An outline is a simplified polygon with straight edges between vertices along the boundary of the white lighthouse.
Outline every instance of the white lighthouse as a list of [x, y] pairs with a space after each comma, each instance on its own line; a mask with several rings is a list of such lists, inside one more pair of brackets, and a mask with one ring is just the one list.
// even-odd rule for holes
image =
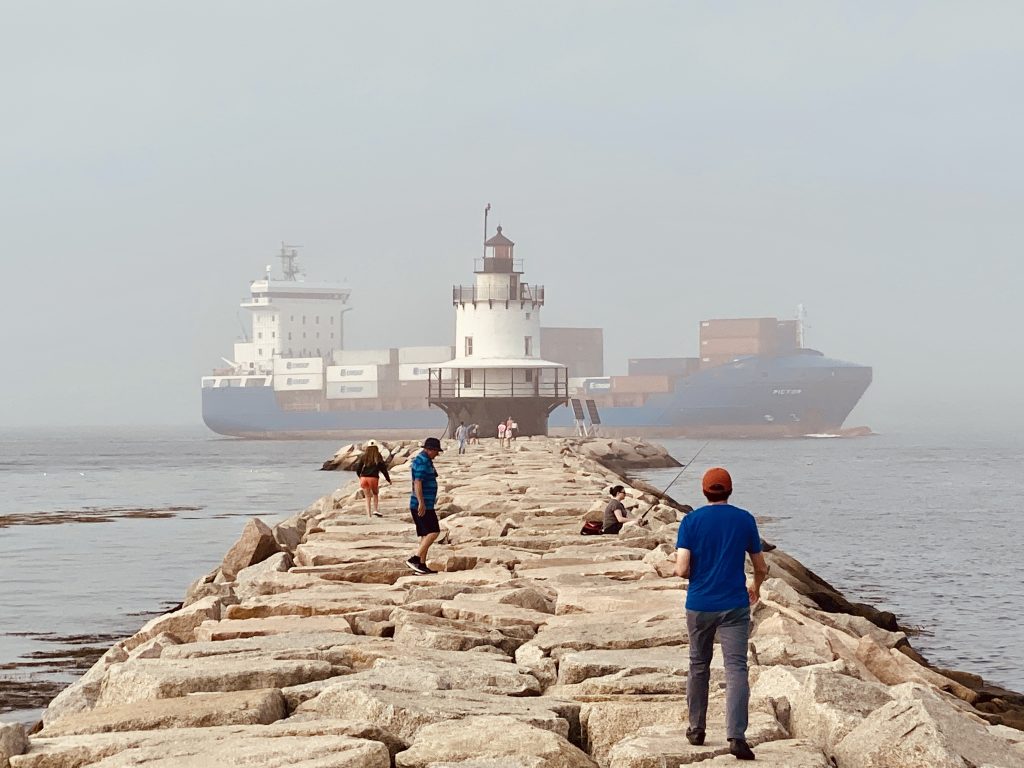
[[511, 416], [518, 424], [521, 435], [546, 435], [548, 414], [568, 400], [568, 371], [564, 365], [540, 359], [540, 312], [544, 304], [544, 287], [523, 282], [522, 262], [513, 257], [514, 244], [498, 226], [496, 235], [485, 241], [484, 258], [476, 260], [473, 284], [453, 286], [453, 305], [456, 311], [456, 359], [431, 370], [428, 402], [443, 409], [448, 416], [451, 432], [461, 422], [479, 424], [483, 434], [490, 434], [499, 422]]

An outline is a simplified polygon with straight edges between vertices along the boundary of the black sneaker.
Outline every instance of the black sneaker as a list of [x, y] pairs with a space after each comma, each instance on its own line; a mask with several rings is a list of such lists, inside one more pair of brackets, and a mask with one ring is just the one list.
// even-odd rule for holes
[[417, 573], [421, 573], [423, 571], [419, 570], [424, 567], [420, 561], [419, 555], [414, 555], [406, 560], [406, 565], [413, 571]]
[[692, 745], [699, 746], [703, 745], [705, 740], [705, 730], [690, 727], [687, 729], [686, 734], [687, 741]]
[[417, 573], [421, 575], [429, 575], [437, 573], [426, 565], [426, 564], [419, 560], [414, 567]]
[[729, 739], [730, 749], [730, 753], [739, 760], [755, 760], [755, 755], [747, 742], [743, 739]]

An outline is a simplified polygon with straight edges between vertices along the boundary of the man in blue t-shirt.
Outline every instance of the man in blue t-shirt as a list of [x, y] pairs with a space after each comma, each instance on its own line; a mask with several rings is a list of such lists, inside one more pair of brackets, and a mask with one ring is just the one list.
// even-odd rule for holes
[[[732, 490], [731, 476], [724, 468], [711, 468], [703, 476], [702, 489], [709, 504], [684, 516], [678, 531], [675, 575], [689, 579], [686, 602], [686, 612], [690, 652], [690, 663], [687, 690], [689, 725], [686, 735], [692, 745], [704, 744], [710, 672], [714, 639], [717, 631], [722, 650], [726, 677], [726, 725], [731, 754], [742, 760], [752, 760], [756, 757], [745, 739], [748, 717], [749, 691], [747, 660], [751, 606], [757, 602], [761, 586], [768, 572], [755, 519], [750, 513], [728, 503]], [[747, 588], [744, 566], [748, 553], [753, 567], [753, 584]]]
[[436, 573], [426, 565], [427, 552], [440, 533], [439, 521], [436, 515], [435, 508], [438, 490], [437, 475], [433, 462], [437, 455], [443, 452], [439, 438], [430, 437], [425, 440], [421, 452], [414, 457], [411, 463], [412, 493], [410, 500], [410, 510], [417, 534], [421, 538], [418, 552], [405, 562], [412, 571], [423, 575]]

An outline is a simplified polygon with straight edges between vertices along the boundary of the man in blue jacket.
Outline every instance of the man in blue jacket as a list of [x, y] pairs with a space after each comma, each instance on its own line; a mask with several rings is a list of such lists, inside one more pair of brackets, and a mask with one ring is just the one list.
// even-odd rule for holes
[[[686, 602], [686, 611], [690, 656], [687, 696], [689, 714], [688, 741], [695, 745], [704, 744], [710, 670], [716, 631], [722, 648], [726, 679], [726, 725], [731, 754], [742, 761], [756, 758], [745, 738], [748, 721], [749, 689], [747, 661], [751, 606], [757, 602], [761, 586], [768, 573], [756, 522], [751, 513], [727, 503], [732, 491], [731, 475], [724, 468], [711, 468], [703, 476], [702, 489], [708, 504], [686, 515], [679, 525], [675, 575], [689, 579]], [[751, 560], [754, 574], [752, 586], [747, 587], [744, 567], [747, 554]]]

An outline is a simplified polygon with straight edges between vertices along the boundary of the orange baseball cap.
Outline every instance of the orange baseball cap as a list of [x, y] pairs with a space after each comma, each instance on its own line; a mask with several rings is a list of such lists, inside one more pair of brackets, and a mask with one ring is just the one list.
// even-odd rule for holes
[[710, 469], [704, 474], [702, 484], [703, 491], [717, 493], [728, 492], [732, 492], [732, 480], [730, 474], [726, 469], [719, 467], [715, 467]]

